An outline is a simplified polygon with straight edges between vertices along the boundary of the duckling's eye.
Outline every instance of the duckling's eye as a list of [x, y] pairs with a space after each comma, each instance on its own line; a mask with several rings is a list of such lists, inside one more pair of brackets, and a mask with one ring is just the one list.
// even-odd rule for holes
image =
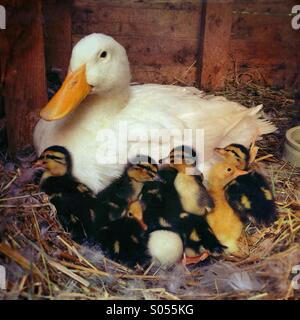
[[100, 58], [106, 58], [107, 56], [107, 52], [106, 51], [102, 51], [100, 55]]
[[231, 168], [227, 168], [227, 172], [231, 172], [233, 170]]
[[129, 218], [133, 218], [133, 214], [130, 212], [128, 212], [127, 215]]

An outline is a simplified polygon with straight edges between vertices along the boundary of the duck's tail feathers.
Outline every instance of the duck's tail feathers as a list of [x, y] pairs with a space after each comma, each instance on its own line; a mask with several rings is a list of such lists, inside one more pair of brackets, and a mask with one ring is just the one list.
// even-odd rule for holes
[[[247, 117], [249, 120], [249, 117], [252, 118], [259, 120], [260, 116], [259, 112], [260, 112], [263, 106], [264, 105], [259, 105], [257, 106], [249, 109], [245, 108], [242, 112], [237, 113], [231, 117], [231, 124], [227, 127], [225, 133], [224, 131], [224, 136], [226, 135], [232, 130], [236, 127], [240, 125], [242, 121], [244, 121]], [[261, 132], [258, 133], [261, 134]]]
[[277, 129], [277, 128], [270, 120], [263, 118], [262, 114], [260, 112], [262, 111], [263, 105], [261, 104], [249, 110], [251, 110], [250, 116], [251, 115], [256, 115], [257, 117], [258, 124], [259, 130], [259, 135], [267, 134], [275, 132]]
[[259, 118], [257, 119], [259, 130], [259, 135], [269, 134], [275, 132], [277, 129], [277, 127], [270, 121], [264, 118]]
[[[257, 106], [246, 110], [245, 112], [247, 116], [251, 116], [255, 118], [256, 117], [257, 124], [258, 126], [258, 130], [257, 135], [260, 136], [265, 134], [269, 134], [274, 132], [278, 129], [277, 128], [271, 121], [263, 117], [262, 113], [261, 113], [263, 106], [262, 104], [261, 104]], [[238, 125], [239, 120], [237, 118], [237, 121], [232, 123], [231, 128], [229, 129], [231, 129], [237, 125]]]

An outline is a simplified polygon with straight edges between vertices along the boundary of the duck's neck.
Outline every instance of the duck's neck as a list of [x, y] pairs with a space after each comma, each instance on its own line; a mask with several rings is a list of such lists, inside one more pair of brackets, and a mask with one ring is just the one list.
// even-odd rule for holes
[[224, 184], [222, 183], [220, 183], [219, 179], [209, 179], [209, 191], [213, 193], [222, 194], [224, 195], [225, 198], [224, 188]]
[[225, 193], [223, 189], [209, 189], [209, 192], [213, 199], [215, 203], [215, 207], [218, 207], [219, 205], [220, 204], [225, 205], [223, 204], [227, 204], [227, 199], [226, 201]]
[[131, 179], [132, 192], [133, 190], [131, 197], [131, 201], [133, 201], [137, 200], [139, 195], [141, 192], [143, 185], [144, 184], [135, 180]]
[[72, 125], [77, 126], [80, 124], [82, 126], [86, 126], [88, 130], [95, 130], [106, 126], [110, 121], [114, 117], [127, 105], [129, 98], [130, 92], [129, 87], [123, 89], [111, 91], [101, 95], [97, 93], [89, 95], [68, 118], [64, 119], [68, 126]]

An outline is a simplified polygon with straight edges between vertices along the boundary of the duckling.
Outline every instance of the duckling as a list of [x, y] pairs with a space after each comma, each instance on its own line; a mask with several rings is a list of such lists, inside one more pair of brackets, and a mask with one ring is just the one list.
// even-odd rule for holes
[[141, 227], [145, 232], [144, 237], [147, 250], [146, 257], [151, 257], [152, 262], [158, 262], [160, 265], [165, 266], [171, 265], [181, 260], [183, 253], [183, 240], [179, 233], [173, 231], [167, 227], [155, 229], [152, 225], [148, 230], [148, 226], [145, 223], [143, 219], [143, 211], [145, 208], [142, 202], [138, 200], [131, 204], [128, 210], [128, 217], [137, 221]]
[[72, 163], [71, 156], [67, 149], [61, 146], [51, 146], [44, 151], [35, 163], [34, 166], [43, 170], [40, 182], [40, 189], [48, 195], [51, 203], [56, 207], [58, 218], [65, 230], [67, 230], [75, 241], [80, 242], [86, 240], [90, 232], [91, 225], [96, 217], [97, 204], [95, 196], [91, 190], [72, 176]]
[[235, 211], [239, 213], [242, 220], [246, 223], [250, 221], [257, 225], [268, 226], [276, 220], [277, 215], [275, 202], [273, 193], [267, 181], [263, 175], [256, 170], [252, 163], [255, 157], [252, 152], [242, 145], [236, 144], [231, 144], [224, 148], [215, 148], [216, 152], [224, 158], [226, 162], [233, 164], [242, 170], [250, 170], [248, 174], [240, 176], [230, 182], [225, 188], [225, 193], [227, 200], [234, 209]]
[[243, 228], [243, 224], [241, 220], [229, 203], [226, 198], [224, 187], [233, 180], [242, 175], [247, 174], [247, 171], [243, 171], [237, 168], [234, 165], [224, 162], [214, 165], [211, 169], [209, 175], [209, 191], [214, 200], [215, 206], [213, 210], [207, 214], [207, 221], [211, 229], [221, 244], [227, 247], [225, 252], [232, 254], [236, 254], [238, 251], [238, 241], [242, 233]]
[[136, 201], [142, 189], [145, 182], [160, 179], [157, 177], [158, 167], [154, 160], [147, 156], [140, 155], [133, 159], [127, 166], [121, 176], [105, 189], [98, 194], [97, 197], [98, 205], [101, 205], [111, 221], [113, 221], [125, 216], [130, 203]]
[[179, 196], [183, 211], [197, 215], [204, 215], [213, 208], [214, 204], [212, 199], [203, 184], [203, 176], [201, 172], [197, 170], [195, 161], [196, 157], [196, 152], [191, 148], [184, 145], [174, 148], [166, 159], [162, 159], [159, 163], [167, 163], [168, 166], [175, 169], [177, 173], [174, 183], [175, 188]]

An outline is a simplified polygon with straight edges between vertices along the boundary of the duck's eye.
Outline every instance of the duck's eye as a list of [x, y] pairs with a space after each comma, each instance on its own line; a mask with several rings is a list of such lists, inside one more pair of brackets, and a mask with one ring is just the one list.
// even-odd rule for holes
[[231, 172], [233, 170], [231, 168], [227, 168], [227, 172]]
[[107, 52], [106, 51], [102, 51], [100, 55], [100, 58], [106, 58], [107, 56]]
[[134, 217], [132, 213], [130, 212], [128, 212], [127, 215], [129, 218], [133, 218]]

